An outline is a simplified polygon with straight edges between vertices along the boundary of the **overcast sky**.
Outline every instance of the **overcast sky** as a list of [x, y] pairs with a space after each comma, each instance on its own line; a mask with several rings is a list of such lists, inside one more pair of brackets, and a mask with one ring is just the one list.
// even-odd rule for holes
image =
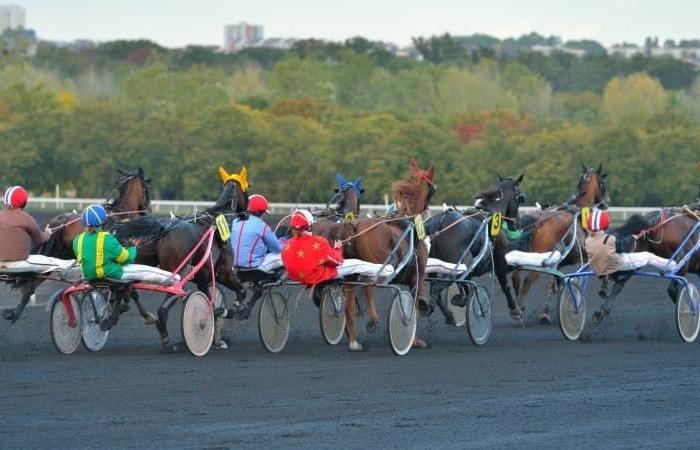
[[171, 47], [189, 44], [223, 45], [223, 25], [242, 21], [264, 25], [265, 37], [321, 38], [339, 40], [359, 35], [375, 40], [385, 40], [407, 46], [412, 36], [426, 36], [448, 32], [454, 35], [485, 33], [501, 37], [510, 37], [534, 31], [547, 35], [554, 34], [567, 39], [593, 38], [607, 45], [623, 41], [641, 44], [646, 36], [657, 36], [662, 39], [700, 38], [700, 0], [543, 0], [296, 0], [0, 0], [0, 4], [19, 4], [27, 9], [27, 27], [34, 28], [42, 39], [65, 40], [84, 38], [101, 41], [105, 40], [146, 38]]

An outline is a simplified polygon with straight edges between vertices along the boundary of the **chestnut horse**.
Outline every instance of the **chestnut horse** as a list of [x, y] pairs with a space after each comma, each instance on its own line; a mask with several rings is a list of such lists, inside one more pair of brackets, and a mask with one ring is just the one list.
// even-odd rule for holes
[[[521, 226], [524, 230], [532, 232], [527, 243], [526, 252], [548, 252], [553, 250], [569, 230], [579, 208], [590, 207], [607, 201], [608, 195], [605, 180], [607, 176], [601, 163], [597, 169], [587, 169], [583, 164], [575, 196], [571, 198], [567, 204], [542, 210], [522, 217]], [[527, 272], [523, 282], [521, 283], [522, 272], [516, 269], [511, 276], [516, 293], [518, 306], [524, 310], [524, 299], [532, 286], [540, 276], [540, 272]], [[577, 263], [585, 260], [585, 255], [583, 255], [578, 245], [559, 265], [564, 266]], [[541, 318], [542, 322], [550, 323], [548, 300]], [[549, 286], [548, 298], [557, 291], [556, 279]]]
[[[430, 218], [426, 223], [426, 233], [431, 237], [430, 256], [452, 263], [458, 263], [459, 259], [474, 238], [487, 212], [498, 212], [516, 222], [518, 221], [518, 204], [526, 201], [519, 185], [524, 176], [517, 179], [499, 177], [499, 186], [489, 191], [483, 191], [476, 195], [477, 203], [485, 211], [469, 210], [463, 213], [449, 210]], [[476, 267], [472, 276], [479, 276], [494, 271], [508, 303], [511, 317], [519, 320], [521, 312], [513, 298], [507, 277], [508, 268], [505, 256], [508, 250], [508, 243], [502, 231], [493, 241], [493, 268], [489, 258], [485, 258], [480, 265]], [[448, 324], [455, 324], [454, 316], [439, 294], [446, 287], [445, 283], [435, 283], [431, 288], [431, 297], [435, 299]], [[477, 241], [470, 251], [474, 257], [487, 242], [481, 242], [481, 238]]]
[[[632, 235], [641, 236], [629, 251], [634, 252], [647, 251], [664, 258], [670, 258], [679, 247], [698, 220], [695, 214], [679, 208], [670, 208], [650, 212], [643, 215], [632, 215], [622, 226], [611, 230], [610, 234], [622, 237]], [[593, 316], [595, 323], [600, 323], [610, 311], [614, 301], [630, 277], [627, 273], [623, 272], [610, 276], [615, 282], [611, 292]], [[683, 276], [688, 273], [692, 273], [700, 277], [700, 254], [696, 253], [683, 268], [679, 270], [678, 274]], [[671, 282], [667, 289], [670, 299], [675, 303], [680, 286], [675, 282]], [[698, 241], [694, 235], [689, 241], [685, 248], [690, 248]]]
[[[146, 213], [150, 207], [150, 180], [146, 178], [143, 169], [139, 166], [137, 171], [131, 172], [119, 169], [121, 175], [107, 201], [104, 205], [108, 212], [113, 214], [110, 222], [117, 220], [125, 220]], [[33, 249], [31, 252], [62, 259], [74, 259], [72, 243], [74, 238], [84, 231], [80, 218], [80, 214], [74, 213], [64, 213], [52, 219], [49, 224], [55, 231], [47, 242]], [[39, 278], [31, 278], [17, 286], [21, 293], [21, 300], [15, 308], [3, 310], [2, 317], [14, 323], [19, 319], [29, 300], [43, 280]], [[147, 318], [147, 313], [138, 305], [143, 316]]]
[[[356, 220], [343, 226], [341, 238], [345, 243], [343, 256], [380, 264], [391, 257], [393, 265], [401, 261], [406, 254], [410, 245], [405, 239], [399, 245], [402, 235], [413, 218], [426, 212], [435, 189], [433, 184], [434, 168], [433, 164], [426, 170], [421, 169], [413, 158], [410, 163], [411, 175], [409, 179], [393, 183], [393, 195], [397, 210], [393, 217], [385, 218], [365, 218]], [[415, 237], [414, 263], [409, 263], [395, 279], [397, 283], [415, 286], [419, 310], [423, 313], [430, 312], [430, 305], [426, 298], [424, 276], [428, 253], [425, 243]], [[346, 289], [346, 332], [351, 350], [356, 351], [363, 350], [358, 341], [355, 323], [357, 316], [357, 306], [354, 289]], [[366, 328], [369, 332], [376, 330], [379, 320], [372, 288], [365, 290], [370, 318]], [[426, 348], [427, 344], [416, 336], [414, 347]], [[392, 249], [399, 244], [398, 250], [392, 255]]]

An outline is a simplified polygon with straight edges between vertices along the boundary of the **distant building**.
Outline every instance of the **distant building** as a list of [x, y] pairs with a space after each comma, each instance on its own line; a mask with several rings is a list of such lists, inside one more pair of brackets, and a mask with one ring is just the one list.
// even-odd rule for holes
[[630, 58], [636, 55], [643, 55], [645, 50], [643, 48], [633, 44], [628, 44], [625, 43], [621, 44], [617, 44], [607, 48], [607, 53], [612, 56], [624, 57], [625, 58]]
[[585, 56], [586, 50], [569, 48], [565, 46], [561, 45], [535, 45], [530, 48], [531, 52], [539, 53], [549, 57], [553, 53], [558, 52], [571, 54], [579, 58]]
[[262, 47], [279, 49], [283, 50], [287, 50], [292, 48], [297, 39], [293, 38], [268, 38], [263, 41], [260, 45]]
[[25, 28], [26, 24], [26, 12], [24, 8], [16, 5], [0, 5], [0, 33], [1, 33], [9, 29], [11, 30], [21, 28]]
[[226, 25], [224, 28], [224, 45], [223, 47], [225, 52], [235, 52], [244, 48], [260, 46], [263, 42], [264, 38], [263, 33], [263, 26], [259, 25], [253, 25], [242, 22], [241, 23], [230, 25]]

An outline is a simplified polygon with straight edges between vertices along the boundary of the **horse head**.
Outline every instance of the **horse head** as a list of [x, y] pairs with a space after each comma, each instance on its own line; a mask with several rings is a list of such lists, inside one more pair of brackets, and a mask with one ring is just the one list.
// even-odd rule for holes
[[427, 210], [431, 200], [435, 193], [436, 189], [433, 180], [435, 169], [432, 163], [428, 169], [424, 170], [419, 167], [415, 159], [411, 159], [410, 163], [411, 175], [409, 179], [395, 182], [393, 186], [393, 196], [398, 212], [403, 215], [413, 215], [420, 214]]
[[336, 179], [338, 187], [334, 189], [335, 194], [331, 198], [328, 203], [329, 209], [333, 209], [336, 214], [350, 221], [359, 215], [360, 207], [360, 202], [361, 196], [364, 192], [362, 184], [362, 179], [358, 177], [353, 181], [346, 180], [341, 174], [337, 174]]
[[497, 174], [499, 182], [498, 186], [489, 190], [480, 192], [475, 195], [475, 206], [493, 212], [498, 212], [502, 214], [507, 218], [513, 219], [517, 222], [519, 219], [519, 205], [525, 202], [526, 198], [520, 184], [524, 180], [524, 175], [521, 175], [517, 178], [507, 177], [503, 177]]
[[598, 204], [610, 202], [605, 180], [608, 174], [604, 171], [602, 163], [600, 163], [598, 169], [588, 168], [582, 163], [582, 169], [573, 202], [579, 207], [591, 207]]
[[219, 178], [223, 186], [219, 197], [213, 206], [206, 211], [212, 213], [241, 213], [246, 211], [248, 204], [248, 191], [250, 187], [247, 170], [244, 165], [239, 173], [229, 174], [223, 167], [219, 167], [218, 172]]
[[[117, 181], [111, 195], [107, 201], [106, 208], [111, 212], [133, 212], [133, 215], [145, 215], [150, 208], [151, 199], [150, 186], [151, 180], [145, 176], [143, 168], [140, 165], [136, 171], [128, 171], [120, 168], [118, 170], [121, 176]], [[129, 217], [126, 214], [124, 218]]]

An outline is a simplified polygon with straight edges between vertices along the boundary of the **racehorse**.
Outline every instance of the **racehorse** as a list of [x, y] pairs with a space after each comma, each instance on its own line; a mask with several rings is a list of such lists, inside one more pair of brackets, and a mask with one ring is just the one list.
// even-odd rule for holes
[[[104, 206], [112, 214], [110, 223], [116, 220], [126, 220], [146, 213], [150, 207], [150, 179], [146, 178], [142, 166], [135, 171], [129, 171], [118, 169], [121, 175]], [[46, 242], [32, 249], [32, 253], [63, 259], [75, 259], [72, 244], [74, 238], [84, 231], [80, 214], [74, 213], [64, 213], [50, 220], [49, 226], [55, 230], [50, 239]], [[30, 276], [26, 281], [14, 286], [21, 291], [21, 300], [14, 309], [6, 309], [2, 311], [3, 318], [14, 323], [19, 319], [29, 300], [44, 279]], [[148, 314], [139, 306], [139, 310], [145, 318]]]
[[[611, 230], [609, 234], [621, 237], [634, 235], [638, 237], [630, 251], [635, 252], [647, 251], [664, 258], [670, 258], [683, 241], [698, 219], [693, 212], [678, 208], [670, 208], [650, 212], [643, 215], [632, 215], [622, 226]], [[615, 283], [599, 309], [593, 315], [594, 322], [599, 323], [609, 314], [614, 301], [630, 277], [626, 271], [611, 275]], [[679, 270], [678, 274], [683, 276], [689, 272], [700, 276], [700, 254], [696, 253], [683, 268]], [[671, 282], [666, 290], [670, 298], [675, 304], [680, 286], [675, 282]], [[690, 249], [698, 240], [693, 236], [685, 246]]]
[[[248, 203], [248, 190], [247, 171], [244, 166], [238, 174], [228, 174], [223, 168], [219, 168], [219, 177], [223, 185], [221, 193], [215, 205], [196, 215], [172, 219], [163, 219], [151, 216], [140, 218], [123, 224], [117, 231], [117, 236], [121, 239], [138, 237], [144, 239], [151, 251], [138, 251], [136, 263], [157, 266], [165, 270], [174, 271], [186, 257], [202, 236], [214, 223], [216, 217], [221, 214], [229, 216], [244, 214]], [[215, 243], [211, 250], [215, 268], [217, 282], [236, 292], [240, 302], [245, 294], [244, 288], [238, 281], [233, 270], [233, 253], [228, 241], [223, 241], [217, 232], [215, 235]], [[166, 352], [172, 352], [176, 349], [170, 342], [167, 326], [168, 312], [177, 301], [178, 297], [167, 297], [158, 310], [156, 326], [160, 336], [162, 348]], [[192, 280], [200, 291], [210, 293], [212, 275], [208, 265], [204, 265]], [[204, 248], [200, 249], [192, 255], [192, 260], [198, 260], [203, 256]]]
[[[426, 212], [435, 189], [433, 184], [434, 170], [432, 163], [427, 170], [421, 169], [413, 158], [410, 162], [411, 175], [409, 179], [396, 182], [393, 186], [393, 195], [397, 210], [393, 217], [383, 218], [362, 218], [346, 224], [342, 227], [341, 239], [344, 243], [344, 257], [355, 258], [380, 264], [391, 258], [392, 262], [401, 261], [408, 251], [409, 242], [405, 239], [399, 244], [407, 226], [412, 226], [407, 222]], [[414, 236], [414, 262], [407, 265], [394, 281], [416, 287], [419, 310], [425, 314], [430, 313], [430, 305], [425, 296], [424, 277], [428, 253], [426, 243]], [[346, 299], [345, 307], [346, 317], [346, 332], [351, 350], [358, 351], [363, 348], [357, 340], [355, 323], [357, 316], [357, 304], [354, 289], [345, 289]], [[371, 332], [377, 329], [379, 320], [372, 288], [365, 290], [370, 318], [366, 328]], [[416, 336], [413, 347], [426, 348], [427, 344]], [[397, 251], [392, 255], [392, 249], [399, 245]]]
[[[609, 195], [604, 181], [607, 176], [601, 163], [597, 169], [587, 168], [583, 164], [575, 195], [564, 205], [554, 207], [523, 216], [520, 223], [522, 230], [531, 233], [526, 243], [526, 251], [539, 253], [553, 251], [568, 232], [579, 209], [585, 207], [591, 207], [608, 201]], [[522, 272], [516, 269], [511, 277], [516, 293], [518, 306], [524, 310], [524, 299], [534, 283], [540, 277], [541, 273], [532, 271], [527, 273], [521, 283]], [[560, 266], [570, 265], [587, 259], [578, 245], [561, 262]], [[549, 301], [547, 301], [541, 319], [543, 323], [550, 323], [549, 308]], [[558, 290], [557, 280], [553, 279], [549, 286], [548, 299]], [[583, 236], [581, 232], [577, 239]]]
[[[426, 223], [426, 232], [430, 238], [430, 256], [452, 263], [458, 263], [464, 251], [472, 241], [486, 215], [483, 210], [471, 210], [461, 213], [454, 210], [448, 210], [430, 218]], [[501, 213], [505, 218], [518, 222], [518, 204], [526, 201], [519, 185], [524, 176], [517, 179], [499, 177], [499, 185], [495, 189], [477, 193], [477, 204], [486, 211]], [[490, 259], [484, 259], [480, 265], [474, 269], [473, 276], [479, 276], [493, 270], [506, 297], [511, 315], [514, 319], [520, 319], [521, 313], [513, 298], [507, 277], [508, 268], [505, 256], [508, 249], [508, 243], [502, 232], [493, 240], [493, 268]], [[454, 316], [439, 293], [448, 286], [443, 283], [434, 283], [431, 287], [431, 295], [444, 315], [448, 324], [455, 324]], [[472, 256], [476, 256], [484, 244], [482, 237], [478, 237], [471, 250]]]

